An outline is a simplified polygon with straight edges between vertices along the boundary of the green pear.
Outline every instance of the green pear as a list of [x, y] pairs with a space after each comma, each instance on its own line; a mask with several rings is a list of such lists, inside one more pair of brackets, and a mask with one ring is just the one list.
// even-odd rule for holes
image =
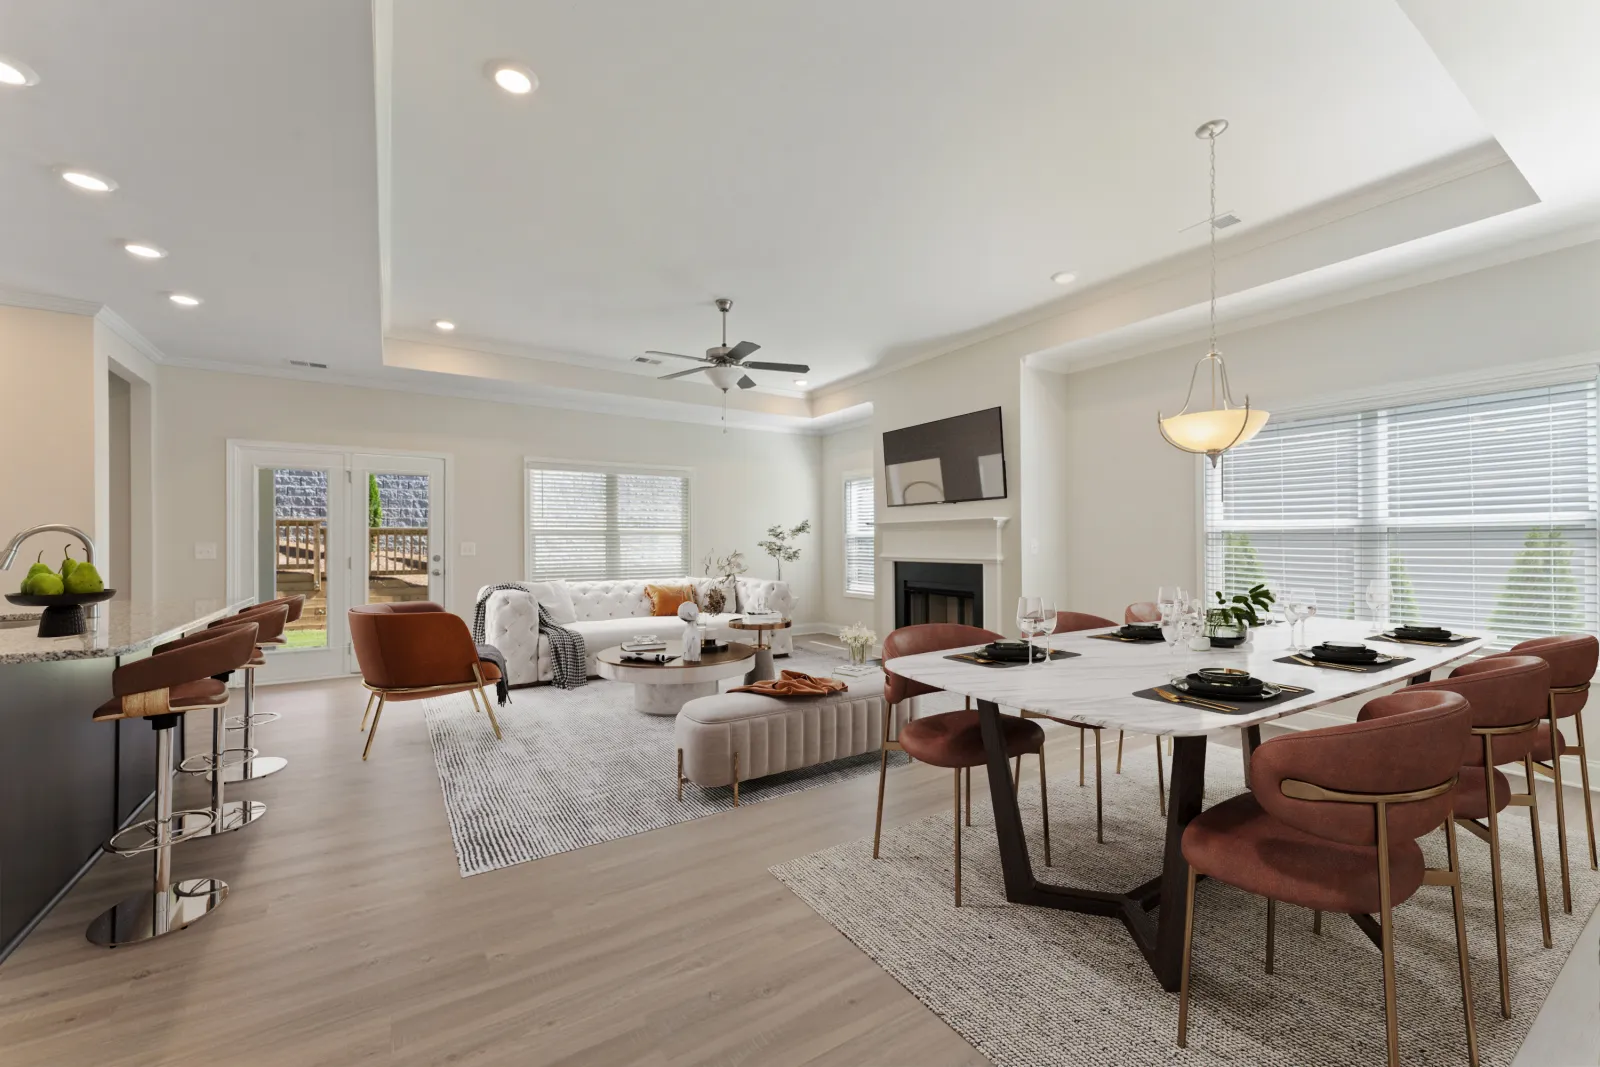
[[104, 591], [104, 583], [95, 566], [88, 562], [81, 562], [67, 574], [64, 584], [65, 591], [74, 594], [85, 594], [98, 593]]
[[51, 573], [51, 568], [47, 565], [42, 563], [42, 549], [38, 554], [35, 564], [31, 565], [27, 574], [27, 578], [32, 578], [41, 573]]
[[64, 590], [63, 580], [55, 574], [47, 571], [31, 578], [29, 592], [33, 595], [49, 596], [61, 594]]
[[70, 576], [75, 568], [79, 565], [79, 561], [74, 560], [70, 554], [71, 546], [69, 543], [64, 549], [64, 558], [59, 569], [59, 575], [64, 580]]

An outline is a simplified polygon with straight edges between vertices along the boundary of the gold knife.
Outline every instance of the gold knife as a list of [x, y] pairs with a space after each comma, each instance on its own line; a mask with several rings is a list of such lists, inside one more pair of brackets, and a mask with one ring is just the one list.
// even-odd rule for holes
[[1424, 645], [1434, 647], [1452, 647], [1455, 642], [1437, 642], [1414, 639], [1407, 639], [1388, 637], [1378, 639], [1389, 641], [1396, 643], [1405, 643], [1419, 645]]
[[1312, 667], [1350, 671], [1358, 673], [1370, 673], [1361, 667], [1309, 660], [1299, 656], [1290, 656], [1295, 662]]
[[1237, 713], [1241, 710], [1237, 707], [1218, 702], [1214, 702], [1186, 695], [1179, 695], [1171, 693], [1164, 689], [1157, 687], [1153, 691], [1162, 698], [1170, 702], [1188, 704], [1210, 710], [1221, 712]]

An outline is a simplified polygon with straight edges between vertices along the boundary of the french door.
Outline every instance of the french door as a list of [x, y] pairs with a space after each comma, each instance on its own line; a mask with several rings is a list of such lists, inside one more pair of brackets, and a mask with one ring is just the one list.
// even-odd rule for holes
[[350, 607], [370, 602], [445, 601], [444, 540], [445, 461], [442, 457], [332, 449], [323, 447], [230, 442], [229, 599], [254, 596], [259, 602], [297, 593], [307, 597], [301, 618], [291, 624], [263, 679], [275, 682], [330, 677], [357, 671], [345, 615]]

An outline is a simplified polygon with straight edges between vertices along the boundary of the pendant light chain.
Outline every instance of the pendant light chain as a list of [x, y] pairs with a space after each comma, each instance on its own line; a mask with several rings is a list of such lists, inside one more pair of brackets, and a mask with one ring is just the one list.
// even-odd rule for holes
[[[1210, 196], [1208, 221], [1209, 241], [1209, 267], [1210, 285], [1208, 354], [1216, 355], [1217, 347], [1216, 308], [1217, 298], [1216, 220], [1217, 216], [1216, 143], [1218, 133], [1214, 131], [1209, 138], [1209, 180]], [[1216, 407], [1217, 370], [1214, 364], [1211, 371], [1212, 408]]]

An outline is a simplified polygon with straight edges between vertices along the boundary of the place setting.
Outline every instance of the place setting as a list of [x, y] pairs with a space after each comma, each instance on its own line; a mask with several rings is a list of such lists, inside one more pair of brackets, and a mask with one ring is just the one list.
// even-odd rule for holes
[[1374, 635], [1369, 639], [1404, 644], [1425, 645], [1435, 647], [1452, 647], [1478, 640], [1478, 636], [1459, 633], [1442, 627], [1417, 625], [1398, 625]]
[[946, 655], [946, 659], [992, 668], [1022, 667], [1078, 657], [1081, 653], [1051, 649], [1047, 640], [1043, 647], [1034, 645], [1034, 638], [1047, 637], [1054, 632], [1057, 613], [1052, 600], [1046, 597], [1019, 597], [1016, 620], [1023, 639], [994, 641], [977, 650]]
[[1133, 695], [1141, 698], [1189, 706], [1224, 714], [1241, 714], [1252, 713], [1282, 702], [1308, 695], [1314, 690], [1288, 684], [1271, 682], [1253, 675], [1247, 670], [1229, 667], [1208, 667], [1172, 679], [1168, 684], [1136, 691]]
[[1411, 657], [1389, 655], [1360, 642], [1338, 641], [1325, 641], [1278, 658], [1273, 662], [1357, 673], [1375, 673], [1413, 662]]

